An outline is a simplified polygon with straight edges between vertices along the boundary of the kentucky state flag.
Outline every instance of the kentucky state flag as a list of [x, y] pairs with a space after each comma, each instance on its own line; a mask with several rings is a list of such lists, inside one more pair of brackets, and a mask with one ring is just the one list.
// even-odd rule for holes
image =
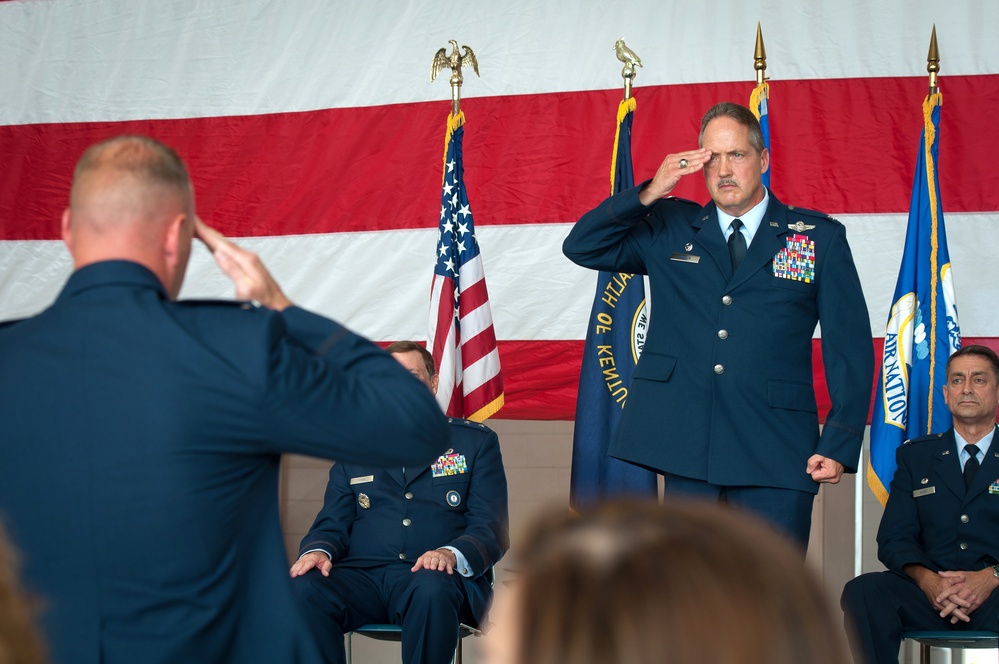
[[[570, 497], [571, 507], [578, 510], [606, 498], [625, 495], [655, 498], [658, 494], [658, 474], [635, 465], [607, 456], [608, 447], [626, 401], [633, 374], [645, 340], [649, 322], [643, 276], [624, 273], [600, 272], [586, 336], [579, 382], [572, 455]], [[618, 112], [617, 132], [611, 172], [611, 194], [634, 187], [631, 153], [631, 129], [636, 101], [632, 98], [621, 102]]]
[[895, 451], [905, 440], [947, 430], [951, 425], [951, 415], [944, 402], [942, 387], [946, 379], [945, 368], [948, 356], [962, 345], [939, 191], [937, 167], [939, 122], [942, 96], [938, 93], [927, 96], [923, 103], [924, 127], [915, 175], [902, 261], [886, 328], [885, 341], [872, 419], [868, 484], [882, 504], [886, 503], [896, 468]]

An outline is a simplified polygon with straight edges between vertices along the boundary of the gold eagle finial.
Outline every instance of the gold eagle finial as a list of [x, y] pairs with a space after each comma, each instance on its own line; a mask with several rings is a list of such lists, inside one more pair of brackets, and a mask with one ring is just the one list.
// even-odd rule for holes
[[626, 45], [622, 37], [615, 42], [613, 49], [618, 60], [624, 63], [621, 75], [624, 80], [624, 100], [630, 100], [632, 88], [632, 83], [636, 75], [635, 68], [643, 66], [639, 56]]
[[617, 59], [626, 64], [622, 70], [622, 76], [626, 78], [634, 78], [635, 74], [635, 67], [641, 67], [642, 63], [638, 55], [627, 46], [623, 38], [617, 40], [614, 45], [614, 49]]
[[476, 56], [470, 47], [462, 44], [463, 54], [459, 51], [458, 42], [452, 39], [448, 41], [452, 46], [452, 52], [448, 56], [446, 47], [439, 49], [433, 57], [431, 72], [431, 81], [435, 80], [439, 72], [446, 67], [453, 71], [449, 81], [452, 89], [452, 114], [457, 116], [460, 111], [460, 88], [463, 82], [463, 77], [461, 71], [461, 67], [471, 67], [478, 77], [479, 71]]
[[453, 71], [451, 83], [460, 85], [463, 81], [460, 68], [470, 66], [477, 76], [479, 75], [478, 64], [475, 54], [469, 46], [463, 44], [464, 54], [460, 53], [458, 44], [456, 40], [448, 40], [452, 47], [452, 52], [448, 56], [446, 47], [439, 49], [434, 56], [431, 71], [431, 81], [433, 81], [442, 69], [449, 68]]

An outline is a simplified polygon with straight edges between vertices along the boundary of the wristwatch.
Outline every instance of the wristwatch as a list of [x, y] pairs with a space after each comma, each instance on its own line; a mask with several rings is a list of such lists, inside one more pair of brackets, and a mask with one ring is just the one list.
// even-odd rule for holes
[[993, 576], [999, 579], [999, 564], [995, 565], [992, 565], [991, 568]]

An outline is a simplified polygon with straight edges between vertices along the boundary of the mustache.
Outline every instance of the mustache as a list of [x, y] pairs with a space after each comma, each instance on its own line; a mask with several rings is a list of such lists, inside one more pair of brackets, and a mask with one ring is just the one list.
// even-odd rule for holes
[[722, 179], [717, 182], [717, 186], [723, 186], [727, 185], [734, 186], [738, 186], [738, 184], [735, 180], [729, 179]]

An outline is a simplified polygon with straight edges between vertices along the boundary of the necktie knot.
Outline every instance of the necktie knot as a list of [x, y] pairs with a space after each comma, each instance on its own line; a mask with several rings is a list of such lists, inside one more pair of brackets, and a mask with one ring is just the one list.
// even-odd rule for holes
[[969, 444], [965, 446], [965, 451], [970, 455], [964, 466], [963, 472], [966, 488], [969, 488], [980, 465], [977, 456], [979, 449], [976, 444]]
[[729, 235], [728, 242], [733, 273], [736, 272], [747, 252], [747, 245], [745, 236], [741, 232], [744, 223], [739, 219], [735, 219], [730, 223], [731, 234]]

